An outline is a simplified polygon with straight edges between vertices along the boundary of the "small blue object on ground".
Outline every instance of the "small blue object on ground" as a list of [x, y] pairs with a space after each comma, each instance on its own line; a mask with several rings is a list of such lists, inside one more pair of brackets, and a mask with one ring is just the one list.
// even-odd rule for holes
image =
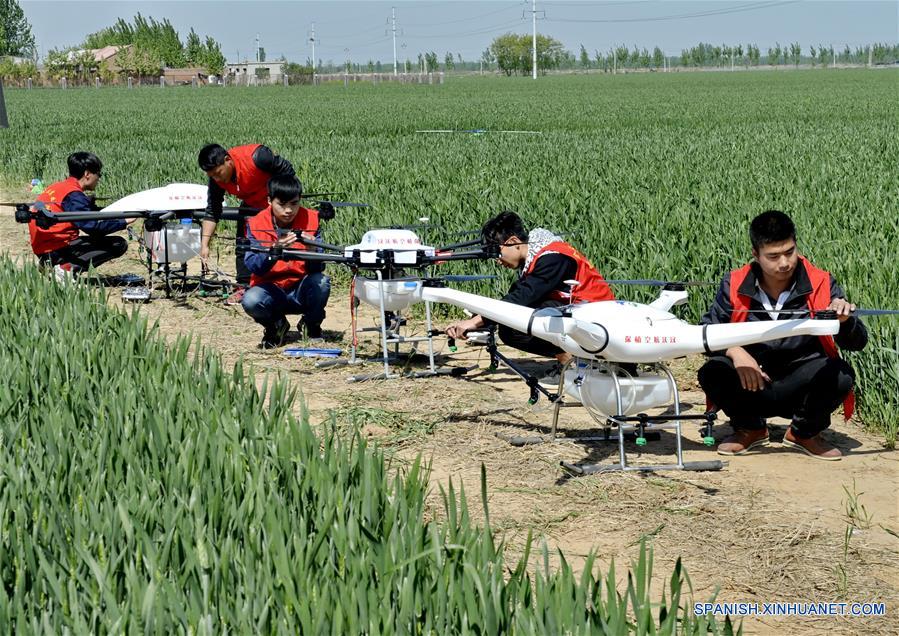
[[341, 349], [315, 348], [287, 348], [282, 351], [283, 355], [290, 357], [309, 357], [332, 358], [339, 357], [342, 351]]

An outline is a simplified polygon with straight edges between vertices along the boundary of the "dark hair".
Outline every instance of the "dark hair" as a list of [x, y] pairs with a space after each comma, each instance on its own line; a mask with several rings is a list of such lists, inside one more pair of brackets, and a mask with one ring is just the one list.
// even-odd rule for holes
[[753, 249], [757, 250], [766, 244], [777, 243], [791, 239], [796, 239], [795, 225], [789, 216], [783, 212], [776, 210], [768, 210], [755, 217], [750, 224], [749, 233], [750, 239]]
[[205, 172], [213, 169], [224, 164], [225, 160], [228, 155], [227, 151], [220, 144], [206, 144], [200, 151], [198, 158], [198, 162], [201, 169]]
[[271, 200], [277, 199], [282, 203], [287, 203], [298, 199], [302, 193], [302, 187], [301, 183], [297, 177], [293, 175], [276, 175], [271, 177], [268, 183], [268, 195]]
[[528, 242], [529, 234], [522, 220], [515, 212], [509, 211], [503, 211], [485, 223], [481, 231], [483, 241], [487, 244], [499, 245], [503, 243], [513, 236], [518, 238], [524, 243]]
[[68, 168], [70, 176], [79, 179], [88, 171], [95, 174], [100, 174], [102, 169], [102, 162], [95, 154], [82, 151], [76, 151], [69, 155], [67, 159]]

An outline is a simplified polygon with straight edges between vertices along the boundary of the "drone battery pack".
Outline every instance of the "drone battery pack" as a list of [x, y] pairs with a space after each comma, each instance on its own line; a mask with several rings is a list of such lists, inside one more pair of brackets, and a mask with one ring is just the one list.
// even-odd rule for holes
[[145, 243], [151, 254], [152, 261], [157, 264], [176, 263], [185, 263], [199, 254], [201, 239], [201, 230], [197, 228], [184, 228], [181, 224], [173, 223], [165, 225], [161, 231], [145, 231], [144, 236]]

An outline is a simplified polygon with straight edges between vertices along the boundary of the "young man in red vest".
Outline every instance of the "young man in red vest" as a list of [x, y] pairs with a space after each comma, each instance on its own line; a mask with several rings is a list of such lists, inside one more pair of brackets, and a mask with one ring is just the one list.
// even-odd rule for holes
[[[519, 216], [513, 212], [505, 211], [486, 222], [481, 231], [484, 243], [498, 246], [500, 251], [498, 261], [503, 267], [520, 270], [519, 278], [501, 300], [533, 308], [568, 305], [577, 302], [591, 302], [614, 300], [614, 295], [601, 275], [580, 252], [546, 229], [538, 228], [528, 231]], [[503, 343], [519, 350], [542, 356], [557, 358], [557, 365], [539, 382], [545, 386], [558, 387], [560, 369], [572, 356], [546, 341], [500, 325], [497, 332]], [[488, 323], [483, 317], [476, 315], [471, 318], [454, 323], [447, 328], [446, 332], [449, 337], [465, 339], [466, 332], [482, 328]], [[567, 281], [578, 280], [578, 285], [571, 286]]]
[[[265, 329], [260, 347], [266, 349], [280, 347], [289, 328], [286, 314], [302, 314], [303, 318], [297, 328], [301, 331], [304, 324], [309, 340], [321, 340], [321, 326], [330, 292], [330, 279], [323, 274], [324, 264], [272, 259], [267, 254], [248, 250], [244, 256], [246, 266], [251, 274], [250, 285], [242, 299], [242, 308]], [[267, 188], [270, 205], [249, 220], [247, 235], [252, 246], [267, 248], [273, 246], [295, 249], [305, 249], [298, 239], [301, 235], [311, 239], [320, 236], [318, 211], [300, 207], [301, 184], [295, 176], [275, 176], [269, 181]]]
[[[79, 221], [54, 224], [46, 229], [40, 228], [34, 219], [28, 224], [32, 249], [42, 264], [53, 266], [58, 278], [68, 277], [121, 256], [128, 250], [126, 238], [107, 236], [112, 233], [125, 229], [132, 220]], [[66, 180], [50, 184], [36, 199], [52, 212], [77, 212], [99, 210], [92, 197], [85, 193], [95, 189], [102, 175], [102, 161], [92, 153], [78, 151], [68, 156], [67, 161], [69, 176]]]
[[753, 262], [725, 276], [713, 304], [701, 322], [707, 324], [793, 319], [808, 311], [833, 310], [842, 324], [836, 337], [795, 336], [714, 353], [698, 373], [699, 381], [710, 402], [719, 407], [730, 417], [733, 433], [719, 444], [718, 453], [725, 455], [740, 455], [769, 441], [765, 418], [776, 416], [791, 418], [792, 422], [784, 437], [783, 444], [819, 459], [839, 460], [841, 452], [822, 438], [821, 434], [830, 424], [831, 413], [843, 402], [846, 420], [852, 415], [854, 374], [850, 365], [839, 357], [838, 349], [861, 350], [867, 342], [867, 332], [863, 323], [850, 313], [855, 309], [831, 274], [815, 267], [799, 254], [793, 221], [783, 212], [772, 210], [758, 215], [750, 224]]
[[[202, 148], [198, 157], [200, 168], [209, 176], [206, 216], [202, 224], [200, 257], [204, 263], [208, 260], [210, 239], [215, 233], [217, 223], [221, 215], [225, 192], [238, 197], [243, 206], [260, 210], [268, 206], [267, 184], [272, 176], [295, 176], [294, 170], [290, 162], [276, 155], [266, 146], [258, 144], [243, 145], [226, 150], [218, 144], [209, 144]], [[250, 273], [244, 265], [246, 220], [242, 218], [237, 222], [236, 267], [238, 288], [226, 302], [233, 305], [241, 301], [245, 287], [250, 283]]]

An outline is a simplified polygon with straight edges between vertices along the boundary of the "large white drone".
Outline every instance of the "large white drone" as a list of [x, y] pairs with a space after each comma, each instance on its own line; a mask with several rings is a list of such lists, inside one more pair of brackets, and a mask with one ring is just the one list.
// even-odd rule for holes
[[[186, 283], [193, 278], [200, 290], [231, 286], [226, 280], [187, 276], [187, 262], [199, 256], [201, 231], [197, 225], [204, 218], [207, 199], [207, 186], [193, 183], [172, 183], [165, 186], [140, 191], [120, 198], [100, 210], [77, 212], [51, 212], [42, 203], [16, 204], [16, 222], [27, 223], [34, 219], [40, 227], [47, 228], [57, 223], [92, 220], [143, 219], [143, 234], [139, 239], [146, 252], [146, 262], [151, 286], [154, 276], [162, 280], [166, 297], [172, 296], [174, 283]], [[224, 207], [220, 219], [225, 220], [236, 220], [254, 215], [258, 210], [246, 207]], [[331, 201], [321, 198], [332, 193], [304, 194], [304, 198], [316, 199], [315, 205], [328, 204], [332, 212], [334, 207], [366, 205]], [[147, 288], [131, 288], [122, 294], [124, 298], [135, 300], [149, 300], [151, 290]]]
[[[478, 314], [497, 323], [550, 342], [573, 356], [573, 360], [563, 368], [557, 393], [550, 393], [493, 348], [493, 363], [502, 360], [527, 381], [531, 389], [531, 402], [537, 401], [539, 391], [547, 396], [555, 405], [550, 438], [516, 437], [506, 439], [517, 445], [555, 440], [559, 413], [564, 397], [583, 406], [605, 429], [604, 436], [580, 439], [609, 440], [609, 427], [614, 424], [618, 429], [619, 460], [617, 464], [580, 466], [563, 462], [562, 466], [572, 474], [625, 470], [649, 471], [678, 469], [697, 470], [717, 470], [723, 466], [721, 461], [683, 462], [681, 422], [685, 420], [705, 420], [705, 444], [712, 445], [711, 428], [716, 415], [710, 412], [699, 416], [681, 414], [676, 381], [664, 362], [677, 358], [798, 335], [825, 336], [838, 334], [840, 324], [834, 312], [821, 311], [814, 316], [785, 320], [703, 325], [690, 325], [670, 312], [673, 307], [686, 302], [688, 294], [683, 284], [669, 284], [656, 301], [648, 305], [619, 300], [587, 303], [537, 310], [452, 289], [423, 287], [422, 300], [448, 303]], [[673, 428], [676, 433], [676, 464], [628, 466], [624, 447], [625, 431], [634, 432], [638, 446], [646, 444], [646, 428]], [[894, 310], [858, 309], [856, 315], [878, 315], [899, 313]], [[646, 415], [647, 410], [668, 406], [666, 413], [654, 416]], [[636, 364], [649, 366], [637, 374]]]
[[[359, 243], [343, 247], [299, 237], [299, 241], [310, 249], [284, 249], [268, 246], [253, 246], [254, 250], [266, 253], [273, 259], [297, 260], [339, 263], [349, 266], [353, 273], [351, 285], [352, 341], [349, 359], [336, 359], [321, 361], [316, 366], [323, 367], [357, 363], [357, 333], [374, 330], [380, 334], [382, 373], [350, 375], [349, 381], [397, 378], [399, 374], [391, 371], [391, 363], [399, 359], [401, 344], [411, 344], [413, 354], [418, 343], [427, 342], [428, 371], [412, 373], [415, 378], [436, 375], [461, 375], [470, 370], [463, 367], [437, 367], [433, 338], [440, 333], [433, 328], [431, 302], [421, 296], [425, 283], [463, 282], [490, 278], [494, 276], [464, 275], [428, 276], [427, 271], [431, 266], [450, 261], [493, 258], [496, 254], [484, 250], [458, 251], [479, 243], [472, 241], [437, 248], [423, 244], [416, 233], [407, 229], [388, 228], [372, 230], [365, 233]], [[425, 335], [403, 335], [405, 320], [402, 315], [411, 305], [420, 302], [425, 302]], [[374, 328], [358, 328], [356, 306], [360, 301], [379, 310], [379, 326]]]

